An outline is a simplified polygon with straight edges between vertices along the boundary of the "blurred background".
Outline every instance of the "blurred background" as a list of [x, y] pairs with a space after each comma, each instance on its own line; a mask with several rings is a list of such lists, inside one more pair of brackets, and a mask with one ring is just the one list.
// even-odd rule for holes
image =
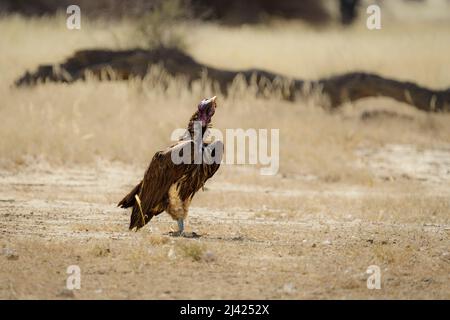
[[[448, 0], [408, 0], [392, 1], [376, 0], [372, 1], [362, 0], [304, 0], [300, 1], [286, 0], [277, 1], [259, 0], [240, 1], [236, 0], [176, 0], [171, 2], [170, 6], [176, 6], [185, 10], [185, 14], [190, 13], [189, 18], [199, 21], [212, 21], [227, 25], [237, 26], [245, 24], [263, 24], [275, 19], [284, 20], [302, 21], [318, 26], [323, 26], [330, 23], [337, 22], [347, 25], [352, 24], [359, 16], [365, 12], [364, 8], [371, 4], [382, 5], [388, 14], [393, 14], [393, 8], [400, 6], [409, 13], [402, 18], [412, 18], [411, 13], [415, 11], [415, 17], [426, 16], [430, 18], [439, 18], [444, 19], [448, 17], [446, 11], [448, 4]], [[101, 0], [93, 2], [86, 0], [71, 1], [67, 0], [43, 0], [25, 1], [3, 0], [0, 2], [1, 10], [5, 13], [18, 13], [28, 16], [35, 16], [52, 15], [60, 11], [64, 12], [68, 6], [74, 4], [80, 6], [89, 17], [114, 19], [126, 17], [140, 17], [153, 11], [167, 1], [157, 0], [131, 0], [127, 1], [115, 0]], [[435, 6], [435, 12], [430, 16], [430, 6]]]
[[[24, 1], [0, 0], [0, 27], [2, 31], [0, 61], [2, 71], [0, 113], [3, 119], [8, 119], [0, 129], [0, 134], [11, 138], [0, 142], [0, 155], [5, 166], [24, 163], [29, 159], [43, 158], [54, 163], [89, 163], [98, 158], [136, 163], [146, 163], [156, 148], [164, 146], [173, 127], [183, 127], [194, 107], [202, 97], [218, 94], [206, 77], [188, 85], [181, 79], [171, 77], [155, 66], [144, 79], [131, 78], [127, 81], [103, 82], [93, 79], [68, 85], [49, 83], [27, 88], [14, 88], [14, 82], [27, 71], [34, 71], [40, 64], [57, 65], [82, 49], [100, 49], [120, 50], [138, 48], [176, 47], [205, 65], [231, 70], [257, 68], [301, 79], [312, 80], [355, 71], [372, 72], [389, 78], [412, 82], [435, 89], [447, 89], [450, 84], [450, 0], [396, 0], [392, 1], [340, 0], [268, 1], [262, 0], [240, 1], [205, 0], [131, 1], [107, 0], [92, 1], [46, 0]], [[298, 172], [322, 175], [357, 177], [354, 166], [349, 164], [354, 157], [354, 150], [365, 144], [409, 143], [429, 145], [449, 142], [447, 115], [429, 115], [387, 98], [370, 98], [347, 104], [337, 113], [328, 113], [321, 108], [320, 99], [298, 100], [294, 103], [281, 101], [276, 97], [258, 97], [252, 88], [236, 79], [228, 96], [219, 95], [224, 112], [216, 117], [214, 124], [220, 128], [283, 128], [282, 142], [295, 148], [281, 148], [281, 172]], [[69, 30], [66, 26], [68, 4], [78, 4], [81, 10], [81, 30]], [[366, 25], [368, 15], [366, 10], [371, 3], [381, 7], [381, 30], [369, 30]], [[367, 117], [367, 112], [375, 109], [394, 114], [394, 118]]]

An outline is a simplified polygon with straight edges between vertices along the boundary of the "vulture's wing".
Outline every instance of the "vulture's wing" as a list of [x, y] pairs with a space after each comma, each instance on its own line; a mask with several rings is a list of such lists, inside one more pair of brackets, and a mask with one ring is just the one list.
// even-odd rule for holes
[[[173, 162], [171, 157], [172, 151], [176, 148], [182, 148], [185, 143], [193, 144], [192, 141], [183, 141], [163, 151], [159, 151], [154, 155], [150, 164], [145, 173], [138, 196], [140, 200], [141, 209], [138, 204], [134, 205], [131, 217], [130, 225], [130, 229], [143, 227], [150, 219], [154, 213], [152, 213], [152, 209], [157, 209], [157, 211], [163, 211], [165, 207], [164, 201], [170, 187], [174, 183], [179, 180], [182, 175], [186, 165], [178, 165]], [[144, 223], [140, 208], [145, 217], [145, 221]]]
[[[219, 141], [215, 141], [211, 146], [214, 147], [212, 153], [207, 153], [206, 147], [210, 146], [209, 144], [204, 144], [203, 156], [204, 156], [203, 160], [205, 160], [205, 156], [209, 155], [209, 164], [204, 162], [201, 164], [197, 164], [191, 165], [185, 170], [185, 174], [180, 178], [180, 183], [183, 187], [180, 189], [179, 194], [182, 201], [184, 201], [189, 198], [192, 198], [197, 191], [203, 187], [207, 180], [213, 176], [216, 172], [220, 166], [220, 163], [222, 159], [223, 149], [223, 143]], [[216, 159], [218, 163], [215, 163], [211, 157], [215, 157], [215, 152], [220, 152], [218, 160]]]
[[[209, 157], [213, 157], [217, 162], [217, 163], [214, 162], [203, 167], [205, 178], [205, 182], [214, 175], [219, 168], [222, 160], [224, 150], [224, 146], [222, 142], [220, 141], [216, 141], [212, 143], [207, 143], [203, 145], [206, 147], [212, 147], [212, 152], [209, 154], [208, 152]], [[216, 159], [216, 152], [218, 152], [217, 157]]]

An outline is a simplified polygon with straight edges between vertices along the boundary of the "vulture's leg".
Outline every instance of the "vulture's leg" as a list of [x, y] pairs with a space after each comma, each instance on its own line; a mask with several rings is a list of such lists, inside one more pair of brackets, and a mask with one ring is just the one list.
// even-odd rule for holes
[[182, 236], [184, 232], [184, 220], [186, 216], [185, 208], [182, 201], [179, 196], [179, 192], [176, 184], [173, 184], [169, 190], [169, 203], [167, 211], [172, 218], [177, 221], [178, 225], [178, 230], [173, 232], [168, 233], [172, 236]]
[[176, 231], [170, 231], [169, 234], [170, 236], [179, 237], [177, 236], [182, 236], [184, 232], [184, 221], [183, 219], [179, 219], [177, 220], [178, 226], [178, 230]]
[[178, 218], [177, 221], [178, 226], [178, 230], [177, 231], [173, 231], [169, 232], [169, 235], [174, 236], [185, 236], [184, 229], [184, 218]]
[[179, 195], [179, 191], [176, 184], [173, 184], [169, 190], [169, 203], [167, 211], [172, 218], [177, 221], [178, 225], [178, 231], [170, 232], [169, 235], [174, 236], [181, 236], [189, 238], [193, 238], [200, 237], [194, 232], [184, 232], [184, 221], [188, 214], [188, 210], [190, 203], [191, 199], [181, 200]]
[[177, 231], [181, 234], [183, 234], [184, 230], [184, 220], [183, 218], [179, 218], [177, 221], [179, 230]]
[[[188, 215], [188, 211], [191, 199], [189, 198], [183, 202], [183, 208], [184, 216], [182, 221], [183, 225], [183, 230], [184, 228], [184, 220], [187, 216]], [[184, 237], [189, 238], [196, 238], [201, 237], [195, 232], [186, 232], [184, 231], [180, 234]]]

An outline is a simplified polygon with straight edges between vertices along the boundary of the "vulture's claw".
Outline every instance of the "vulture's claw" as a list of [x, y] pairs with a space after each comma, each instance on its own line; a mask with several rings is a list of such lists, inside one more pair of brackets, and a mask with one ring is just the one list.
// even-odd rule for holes
[[183, 232], [182, 235], [183, 237], [188, 238], [197, 238], [201, 237], [200, 235], [195, 232]]
[[177, 231], [171, 231], [167, 234], [169, 234], [169, 236], [176, 237], [182, 236], [182, 234], [185, 233], [179, 230]]
[[195, 232], [190, 232], [172, 231], [168, 233], [170, 235], [168, 236], [176, 237], [193, 238], [198, 238], [202, 236], [200, 235]]

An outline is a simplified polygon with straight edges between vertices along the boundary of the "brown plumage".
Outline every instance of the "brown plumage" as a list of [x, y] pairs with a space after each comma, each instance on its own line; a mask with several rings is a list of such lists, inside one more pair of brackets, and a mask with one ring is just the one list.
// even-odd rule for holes
[[[190, 119], [185, 135], [175, 144], [165, 150], [157, 152], [153, 157], [142, 181], [137, 184], [117, 205], [123, 208], [132, 207], [129, 229], [139, 230], [154, 217], [165, 210], [173, 219], [178, 221], [179, 231], [173, 235], [184, 235], [184, 220], [187, 216], [190, 203], [194, 195], [219, 168], [223, 150], [223, 143], [218, 141], [208, 144], [203, 141], [204, 135], [214, 114], [216, 106], [215, 97], [200, 102], [197, 110]], [[172, 151], [181, 156], [189, 149], [191, 153], [191, 162], [176, 164], [172, 159]], [[209, 161], [202, 159], [201, 163], [194, 163], [194, 158], [195, 147], [201, 148]], [[194, 128], [201, 128], [201, 137], [195, 141], [194, 137]], [[198, 127], [194, 126], [198, 120]], [[211, 163], [211, 159], [216, 160]]]

